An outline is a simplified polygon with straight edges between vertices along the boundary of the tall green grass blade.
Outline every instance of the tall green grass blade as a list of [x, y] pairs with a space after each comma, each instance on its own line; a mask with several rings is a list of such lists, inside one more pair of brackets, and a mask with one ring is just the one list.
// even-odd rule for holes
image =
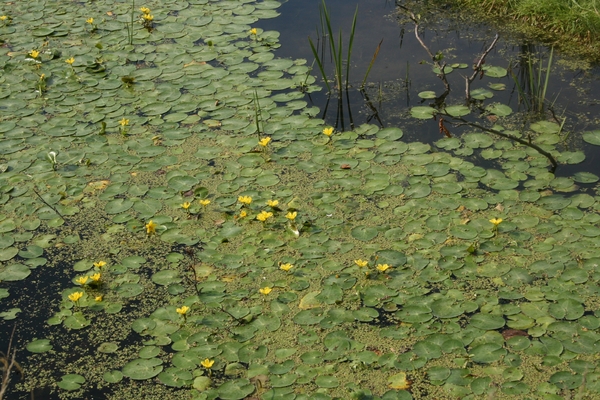
[[346, 78], [345, 87], [348, 88], [349, 84], [349, 77], [350, 63], [353, 44], [354, 38], [357, 19], [358, 9], [358, 4], [357, 6], [354, 15], [350, 35], [348, 48], [346, 69]]
[[548, 63], [546, 70], [546, 74], [544, 84], [541, 95], [540, 100], [543, 106], [543, 102], [545, 101], [549, 80], [553, 58], [553, 48], [552, 46], [550, 53]]
[[310, 37], [308, 38], [310, 46], [318, 66], [321, 73], [326, 86], [327, 86], [328, 91], [331, 92], [331, 90], [323, 64], [320, 58], [317, 50], [314, 45]]
[[[381, 47], [383, 40], [383, 38], [379, 43], [375, 51], [368, 67], [365, 75], [361, 84], [361, 88], [364, 88], [367, 79], [371, 69], [377, 57]], [[407, 81], [408, 79], [408, 65], [407, 67]]]
[[342, 69], [343, 65], [342, 54], [342, 33], [341, 28], [339, 32], [339, 37], [337, 50], [338, 52], [337, 56], [335, 60], [336, 74], [336, 78], [338, 90], [341, 91], [342, 89]]
[[261, 138], [261, 134], [260, 123], [261, 114], [259, 101], [256, 89], [254, 91], [255, 115], [255, 118], [257, 130], [258, 139], [260, 142]]

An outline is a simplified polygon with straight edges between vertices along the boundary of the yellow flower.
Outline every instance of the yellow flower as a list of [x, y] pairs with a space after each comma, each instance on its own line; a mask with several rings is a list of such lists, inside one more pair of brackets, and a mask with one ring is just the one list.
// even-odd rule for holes
[[87, 282], [89, 278], [88, 276], [82, 276], [84, 277], [80, 277], [75, 280], [76, 282], [77, 283], [81, 285], [85, 285]]
[[147, 22], [149, 22], [153, 20], [153, 16], [149, 14], [145, 14], [141, 17]]
[[493, 224], [496, 227], [504, 220], [500, 218], [497, 219], [495, 218], [491, 219], [488, 221]]
[[185, 202], [181, 204], [181, 207], [186, 210], [190, 208], [189, 207], [191, 206], [191, 203], [189, 202]]
[[148, 235], [153, 234], [156, 232], [156, 228], [158, 225], [151, 220], [145, 225], [146, 230]]
[[35, 59], [40, 55], [40, 52], [36, 50], [31, 50], [29, 53], [30, 56]]
[[123, 117], [119, 122], [119, 124], [123, 127], [127, 126], [128, 124], [129, 126], [129, 119], [127, 119]]
[[294, 265], [290, 263], [280, 264], [280, 269], [284, 271], [289, 271], [292, 267], [293, 269]]
[[262, 212], [258, 214], [256, 218], [257, 219], [260, 221], [264, 222], [269, 218], [273, 216], [273, 214], [272, 212], [260, 211]]
[[250, 34], [254, 35], [258, 35], [256, 34], [258, 33], [256, 28], [253, 28], [250, 30]]
[[266, 147], [271, 140], [271, 138], [270, 137], [265, 137], [258, 142], [260, 146]]
[[358, 260], [354, 260], [354, 263], [360, 267], [366, 267], [368, 265], [368, 261], [360, 259], [356, 259]]
[[248, 196], [239, 196], [238, 198], [238, 202], [249, 205], [252, 201], [252, 197]]
[[75, 61], [74, 57], [72, 57], [64, 61], [70, 65], [72, 65]]
[[98, 261], [100, 262], [96, 262], [92, 265], [95, 267], [99, 269], [105, 266], [106, 266], [106, 262], [104, 261]]
[[68, 297], [71, 301], [76, 302], [83, 296], [83, 292], [75, 292], [71, 294]]
[[384, 272], [390, 268], [392, 268], [387, 264], [378, 264], [376, 268], [380, 271], [383, 272]]
[[147, 14], [148, 14], [152, 11], [148, 8], [146, 7], [142, 7], [139, 9], [142, 13]]
[[177, 308], [176, 311], [178, 314], [182, 315], [186, 315], [190, 308], [187, 306], [182, 306], [181, 308]]
[[96, 303], [97, 302], [101, 302], [103, 300], [103, 296], [101, 295], [97, 296], [95, 298]]
[[324, 128], [322, 132], [323, 132], [323, 134], [329, 137], [331, 136], [334, 130], [334, 128], [332, 127], [327, 127], [329, 128]]
[[94, 20], [94, 18], [89, 18], [85, 21], [88, 22], [86, 23], [93, 24]]
[[267, 203], [267, 205], [271, 207], [275, 207], [278, 206], [279, 203], [278, 200], [268, 200]]
[[96, 274], [90, 276], [91, 280], [95, 282], [96, 282], [100, 281], [101, 277], [101, 274], [100, 273], [96, 273]]
[[265, 288], [261, 288], [260, 287], [259, 292], [264, 295], [268, 295], [272, 290], [272, 288], [268, 287], [263, 287]]
[[206, 199], [201, 199], [200, 201], [199, 199], [199, 203], [203, 206], [206, 206], [210, 204], [211, 202], [210, 200]]
[[45, 74], [42, 73], [40, 76], [40, 81], [46, 80], [44, 79], [46, 78]]
[[247, 216], [247, 212], [245, 210], [241, 210], [240, 213], [239, 218], [243, 218]]
[[297, 212], [293, 211], [295, 212], [288, 212], [285, 217], [290, 220], [293, 221], [297, 216]]
[[210, 360], [208, 358], [201, 362], [201, 365], [205, 368], [209, 369], [213, 366], [214, 362], [214, 360]]
[[3, 16], [0, 16], [0, 20], [4, 21], [8, 19], [9, 18], [5, 15], [1, 15]]

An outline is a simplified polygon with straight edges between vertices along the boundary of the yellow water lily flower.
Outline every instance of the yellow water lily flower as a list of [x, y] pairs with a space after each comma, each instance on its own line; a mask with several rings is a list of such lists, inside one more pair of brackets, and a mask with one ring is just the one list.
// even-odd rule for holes
[[490, 219], [489, 222], [493, 224], [493, 225], [497, 227], [503, 220], [504, 219], [498, 218], [499, 219], [494, 218], [492, 219]]
[[243, 218], [247, 216], [247, 212], [245, 210], [241, 210], [239, 216], [239, 218]]
[[290, 263], [285, 263], [280, 265], [280, 269], [284, 271], [289, 271], [292, 267], [293, 269], [294, 265]]
[[147, 14], [148, 14], [152, 11], [148, 8], [146, 7], [142, 7], [139, 9], [142, 13]]
[[5, 15], [1, 15], [3, 16], [0, 16], [0, 20], [4, 21], [8, 19], [9, 18]]
[[182, 306], [181, 308], [177, 308], [176, 311], [178, 314], [182, 315], [186, 315], [187, 313], [190, 309], [188, 306]]
[[93, 24], [94, 20], [94, 18], [89, 18], [85, 21], [88, 22], [86, 23]]
[[199, 203], [203, 206], [206, 206], [210, 204], [211, 202], [210, 200], [206, 199], [201, 199], [200, 201], [199, 199]]
[[357, 266], [362, 267], [366, 267], [368, 265], [368, 261], [360, 259], [356, 259], [358, 260], [354, 260], [354, 262]]
[[250, 34], [255, 35], [257, 35], [258, 32], [256, 28], [252, 28], [250, 31]]
[[36, 50], [32, 50], [29, 52], [29, 56], [35, 59], [40, 55], [40, 52]]
[[266, 147], [269, 143], [271, 140], [271, 138], [270, 137], [266, 137], [260, 140], [259, 140], [258, 144], [261, 146]]
[[85, 285], [89, 279], [89, 277], [88, 276], [84, 276], [76, 279], [75, 282], [81, 285]]
[[128, 126], [129, 124], [129, 119], [127, 119], [123, 117], [119, 122], [119, 124], [123, 127]]
[[238, 202], [249, 205], [252, 201], [252, 197], [248, 196], [239, 196], [238, 198]]
[[390, 268], [392, 268], [387, 264], [378, 264], [376, 267], [378, 271], [384, 272]]
[[145, 22], [149, 22], [153, 21], [154, 18], [153, 15], [147, 14], [145, 14], [141, 17], [143, 18]]
[[328, 128], [324, 128], [322, 132], [323, 134], [329, 137], [333, 134], [334, 128], [332, 127], [326, 127]]
[[190, 202], [185, 202], [181, 204], [181, 207], [186, 210], [190, 208], [191, 204]]
[[146, 230], [148, 235], [154, 234], [156, 232], [156, 228], [158, 225], [151, 220], [145, 225]]
[[65, 62], [69, 64], [70, 65], [72, 65], [75, 61], [74, 57], [70, 57], [70, 58], [65, 60]]
[[76, 302], [83, 296], [83, 292], [75, 292], [71, 294], [68, 297], [71, 301]]
[[103, 300], [103, 296], [101, 295], [97, 296], [95, 298], [96, 303], [97, 302], [101, 302]]
[[297, 212], [293, 211], [295, 212], [288, 212], [285, 217], [290, 220], [293, 221], [297, 216]]
[[264, 222], [269, 218], [273, 216], [273, 213], [271, 212], [262, 211], [257, 215], [256, 219], [257, 219], [262, 222]]
[[90, 276], [90, 277], [92, 281], [96, 282], [100, 281], [101, 277], [101, 273], [97, 273]]
[[106, 266], [106, 262], [104, 261], [98, 261], [93, 264], [93, 266], [100, 269], [101, 268], [105, 266]]
[[261, 288], [260, 287], [259, 292], [264, 295], [268, 295], [272, 290], [272, 288], [268, 287], [263, 287], [265, 288]]
[[207, 358], [208, 359], [203, 360], [200, 364], [205, 368], [210, 369], [213, 365], [214, 364], [214, 360], [211, 360]]
[[268, 200], [266, 204], [271, 207], [275, 207], [278, 206], [279, 202], [278, 200]]

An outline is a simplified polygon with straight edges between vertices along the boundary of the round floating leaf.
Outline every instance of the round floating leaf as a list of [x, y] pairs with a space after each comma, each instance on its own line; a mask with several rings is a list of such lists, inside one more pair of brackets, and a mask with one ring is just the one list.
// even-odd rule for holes
[[110, 370], [112, 371], [108, 371], [103, 374], [103, 378], [106, 382], [113, 383], [117, 383], [121, 381], [124, 375], [123, 375], [121, 371], [115, 370]]
[[583, 133], [582, 137], [584, 141], [591, 144], [600, 146], [600, 130], [594, 130], [596, 131], [587, 132]]
[[334, 388], [339, 386], [339, 383], [338, 378], [332, 375], [321, 375], [316, 378], [315, 383], [318, 387], [327, 388]]
[[220, 399], [227, 400], [240, 400], [245, 398], [249, 395], [254, 392], [255, 386], [251, 384], [248, 379], [234, 379], [226, 382], [218, 388], [218, 394]]
[[573, 299], [561, 299], [556, 302], [550, 305], [549, 310], [550, 315], [555, 318], [560, 319], [575, 320], [579, 318], [583, 315], [585, 311], [583, 305], [579, 302]]
[[438, 113], [437, 112], [434, 108], [425, 106], [419, 106], [411, 108], [411, 116], [418, 119], [432, 119], [434, 114]]
[[132, 379], [137, 380], [144, 380], [152, 378], [158, 375], [163, 369], [162, 360], [155, 358], [148, 359], [138, 359], [131, 361], [124, 366], [122, 370], [123, 375]]
[[469, 107], [462, 105], [458, 105], [454, 106], [450, 106], [445, 108], [445, 112], [452, 116], [457, 117], [468, 115], [470, 111]]
[[127, 210], [132, 207], [134, 203], [130, 200], [126, 199], [120, 199], [120, 198], [108, 202], [105, 207], [105, 212], [108, 214], [118, 214], [123, 212]]
[[478, 234], [478, 233], [476, 229], [468, 225], [459, 225], [451, 227], [449, 233], [458, 238], [466, 240], [470, 240], [476, 238]]
[[453, 318], [463, 314], [463, 310], [460, 306], [449, 301], [445, 299], [440, 299], [432, 302], [431, 304], [431, 308], [433, 315], [439, 318]]
[[379, 232], [377, 228], [373, 227], [361, 226], [359, 226], [352, 229], [351, 233], [354, 238], [358, 240], [365, 241], [369, 241], [373, 239], [377, 236]]
[[508, 106], [504, 104], [496, 103], [487, 106], [486, 109], [489, 113], [502, 117], [512, 114], [513, 110]]
[[494, 66], [489, 66], [485, 65], [482, 69], [484, 70], [485, 75], [494, 78], [501, 78], [507, 75], [507, 71], [505, 68]]
[[172, 178], [168, 180], [168, 185], [175, 190], [180, 192], [187, 191], [191, 189], [200, 182], [199, 180], [193, 177], [185, 175], [180, 175]]
[[18, 281], [26, 278], [31, 274], [31, 270], [26, 266], [22, 264], [11, 264], [3, 268], [0, 266], [0, 281]]
[[85, 383], [85, 379], [83, 376], [76, 374], [69, 374], [61, 376], [61, 381], [57, 383], [57, 386], [64, 390], [70, 391], [74, 390], [78, 390], [81, 386], [81, 384]]
[[91, 324], [91, 321], [86, 319], [84, 315], [80, 312], [77, 312], [72, 315], [68, 316], [63, 322], [65, 326], [71, 329], [76, 329], [76, 330], [85, 328]]
[[477, 346], [471, 349], [470, 354], [472, 354], [472, 361], [480, 363], [491, 363], [499, 360], [506, 354], [506, 350], [500, 344], [494, 343], [486, 343], [481, 345]]
[[43, 353], [52, 349], [53, 346], [50, 344], [50, 340], [48, 339], [37, 339], [27, 344], [26, 349], [27, 347], [27, 350], [33, 353]]
[[427, 99], [434, 99], [437, 97], [434, 91], [425, 91], [418, 93], [418, 95], [420, 98]]
[[389, 377], [388, 380], [388, 386], [393, 389], [401, 390], [408, 389], [410, 386], [410, 381], [409, 381], [405, 372], [401, 372], [396, 374]]
[[555, 373], [550, 377], [549, 381], [558, 387], [562, 389], [572, 390], [578, 388], [583, 382], [583, 375], [579, 374], [573, 374], [568, 371], [560, 371]]
[[470, 324], [480, 329], [485, 330], [494, 330], [502, 328], [506, 322], [504, 318], [500, 315], [482, 314], [481, 313], [473, 316], [470, 321]]
[[152, 281], [157, 284], [167, 286], [173, 283], [177, 283], [181, 282], [181, 278], [179, 276], [179, 272], [174, 270], [162, 270], [152, 275]]

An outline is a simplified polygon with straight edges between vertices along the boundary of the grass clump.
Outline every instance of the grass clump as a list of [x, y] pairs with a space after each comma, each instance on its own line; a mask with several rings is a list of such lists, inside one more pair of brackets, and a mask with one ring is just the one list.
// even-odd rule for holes
[[569, 0], [447, 0], [441, 1], [437, 0], [433, 3], [457, 6], [462, 11], [468, 10], [470, 14], [476, 15], [496, 24], [501, 24], [508, 27], [512, 30], [534, 36], [549, 44], [553, 44], [566, 53], [582, 56], [597, 61], [600, 47], [598, 36], [600, 32], [600, 13], [596, 0], [583, 0], [579, 1]]

